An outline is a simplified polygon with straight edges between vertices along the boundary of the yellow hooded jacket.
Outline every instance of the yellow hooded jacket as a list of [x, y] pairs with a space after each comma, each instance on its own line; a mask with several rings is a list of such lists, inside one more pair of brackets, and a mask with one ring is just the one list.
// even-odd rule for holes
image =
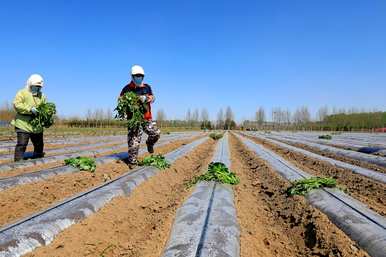
[[[41, 129], [35, 129], [30, 123], [33, 117], [31, 110], [34, 106], [36, 108], [42, 103], [46, 103], [46, 98], [44, 94], [40, 94], [35, 97], [31, 92], [31, 86], [36, 85], [35, 81], [31, 80], [32, 75], [28, 80], [25, 88], [18, 91], [13, 102], [14, 108], [16, 111], [16, 118], [10, 123], [15, 127], [30, 133], [41, 133], [44, 131]], [[43, 81], [41, 81], [42, 86]]]

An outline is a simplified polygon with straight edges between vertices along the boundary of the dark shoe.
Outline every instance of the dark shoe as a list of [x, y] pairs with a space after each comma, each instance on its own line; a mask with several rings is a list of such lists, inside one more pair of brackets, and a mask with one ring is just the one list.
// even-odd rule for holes
[[18, 162], [23, 161], [23, 158], [15, 157], [14, 160], [14, 162]]
[[45, 155], [44, 151], [43, 153], [35, 153], [34, 151], [32, 158], [33, 159], [43, 158]]
[[148, 144], [147, 145], [147, 150], [150, 154], [154, 153], [154, 145], [150, 144], [152, 145]]
[[136, 160], [129, 160], [127, 163], [130, 169], [132, 169], [136, 167], [137, 165], [138, 167], [138, 161]]

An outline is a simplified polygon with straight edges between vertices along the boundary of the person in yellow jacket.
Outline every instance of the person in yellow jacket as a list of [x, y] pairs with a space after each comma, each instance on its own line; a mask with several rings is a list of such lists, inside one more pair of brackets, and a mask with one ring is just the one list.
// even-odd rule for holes
[[44, 142], [43, 141], [43, 129], [35, 128], [30, 124], [31, 121], [38, 112], [37, 107], [42, 103], [46, 103], [46, 96], [42, 93], [43, 83], [43, 78], [38, 74], [33, 74], [27, 80], [25, 88], [18, 91], [13, 102], [13, 105], [16, 112], [16, 117], [11, 123], [15, 128], [17, 135], [17, 145], [16, 143], [14, 158], [15, 162], [23, 160], [25, 151], [30, 138], [34, 148], [33, 158], [39, 158], [43, 157]]

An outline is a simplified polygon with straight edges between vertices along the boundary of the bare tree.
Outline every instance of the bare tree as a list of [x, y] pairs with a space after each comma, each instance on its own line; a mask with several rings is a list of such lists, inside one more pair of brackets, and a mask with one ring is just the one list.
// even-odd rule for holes
[[225, 116], [225, 120], [234, 120], [234, 115], [232, 110], [230, 106], [229, 105], [226, 109]]
[[272, 121], [274, 124], [275, 128], [279, 129], [281, 126], [284, 120], [283, 113], [282, 109], [279, 107], [276, 107], [272, 108], [272, 114], [271, 112], [272, 117]]
[[207, 121], [209, 120], [209, 116], [208, 112], [206, 108], [203, 108], [201, 111], [201, 121]]
[[157, 122], [162, 129], [163, 124], [166, 119], [166, 115], [163, 109], [159, 109], [157, 112], [157, 119], [156, 117]]
[[325, 120], [324, 119], [328, 116], [329, 112], [328, 108], [327, 106], [323, 106], [322, 108], [321, 106], [317, 112], [317, 120], [321, 122]]
[[341, 114], [347, 113], [346, 109], [343, 107], [338, 109], [338, 113]]
[[109, 107], [106, 111], [105, 115], [105, 119], [107, 120], [111, 120], [113, 118], [113, 114], [111, 109]]
[[197, 109], [195, 109], [192, 116], [192, 119], [196, 124], [199, 120], [199, 110]]
[[225, 120], [224, 129], [232, 129], [236, 127], [236, 125], [234, 119], [234, 115], [232, 110], [230, 106], [229, 105], [226, 109], [225, 116]]
[[218, 113], [217, 116], [217, 128], [223, 128], [224, 122], [224, 114], [222, 108], [221, 108]]
[[308, 111], [308, 107], [304, 106], [298, 108], [297, 109], [294, 114], [293, 119], [296, 124], [304, 124], [310, 122], [311, 119], [309, 109]]
[[93, 113], [91, 109], [88, 109], [86, 115], [86, 120], [90, 120], [93, 119]]
[[211, 122], [209, 120], [209, 116], [208, 112], [206, 108], [203, 108], [201, 111], [201, 129], [211, 129], [212, 127]]
[[291, 116], [291, 111], [288, 109], [284, 110], [283, 111], [283, 124], [288, 127], [289, 125], [290, 127], [291, 122], [292, 114]]
[[189, 108], [186, 113], [185, 119], [186, 121], [190, 121], [192, 117], [191, 112], [191, 111]]
[[188, 108], [185, 119], [189, 127], [193, 126], [192, 125], [192, 116], [190, 108], [189, 110]]
[[289, 109], [283, 109], [280, 107], [276, 107], [272, 109], [272, 120], [276, 128], [281, 129], [281, 128], [289, 126], [291, 122], [291, 113]]
[[302, 119], [304, 123], [307, 123], [311, 121], [311, 115], [307, 106], [304, 106], [301, 108], [302, 112]]
[[265, 115], [265, 111], [263, 107], [259, 107], [255, 115], [255, 119], [258, 125], [261, 127], [264, 123], [266, 119]]

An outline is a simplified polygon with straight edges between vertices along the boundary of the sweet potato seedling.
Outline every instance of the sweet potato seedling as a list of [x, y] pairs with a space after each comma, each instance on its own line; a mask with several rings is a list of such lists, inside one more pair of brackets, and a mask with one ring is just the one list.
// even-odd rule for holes
[[321, 135], [317, 138], [321, 139], [330, 140], [332, 139], [332, 136], [330, 135]]
[[209, 134], [209, 137], [213, 139], [214, 140], [218, 140], [222, 138], [223, 136], [223, 134], [221, 133], [217, 133], [213, 132]]
[[142, 161], [139, 162], [139, 165], [144, 166], [151, 166], [155, 167], [159, 169], [166, 169], [170, 167], [170, 163], [165, 159], [165, 157], [159, 154], [160, 155], [153, 155], [145, 157]]
[[188, 186], [191, 186], [201, 181], [213, 181], [225, 184], [237, 185], [240, 181], [240, 180], [236, 175], [236, 174], [229, 170], [225, 164], [220, 162], [213, 162], [209, 164], [207, 172], [202, 175], [194, 177], [188, 184]]
[[65, 164], [68, 165], [78, 168], [79, 170], [83, 170], [93, 172], [95, 172], [96, 168], [96, 164], [95, 159], [87, 157], [79, 157], [81, 156], [75, 158], [71, 158], [64, 160]]
[[291, 196], [296, 195], [304, 195], [311, 191], [311, 190], [316, 189], [323, 187], [330, 187], [328, 188], [336, 187], [336, 180], [332, 178], [311, 177], [313, 178], [309, 178], [300, 180], [296, 180], [292, 185], [292, 186], [287, 189], [287, 195]]
[[117, 113], [115, 117], [122, 120], [127, 119], [127, 125], [129, 129], [137, 129], [141, 127], [145, 122], [144, 116], [143, 114], [145, 113], [146, 109], [144, 105], [140, 100], [138, 96], [133, 92], [129, 92], [119, 98], [117, 108], [116, 106], [115, 110]]
[[54, 124], [54, 116], [56, 113], [56, 107], [54, 103], [41, 103], [37, 108], [38, 112], [31, 121], [31, 125], [36, 129], [39, 129], [48, 128]]

